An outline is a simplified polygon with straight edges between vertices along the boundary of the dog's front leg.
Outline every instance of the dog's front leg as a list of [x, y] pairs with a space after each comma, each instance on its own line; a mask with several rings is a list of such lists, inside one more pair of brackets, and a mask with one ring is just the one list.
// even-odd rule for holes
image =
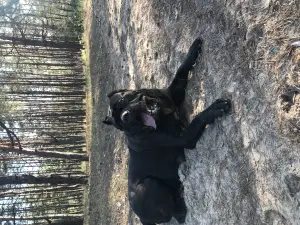
[[228, 100], [218, 99], [210, 106], [205, 110], [197, 115], [192, 121], [188, 127], [185, 133], [181, 137], [181, 138], [185, 144], [184, 148], [191, 149], [196, 148], [196, 144], [199, 139], [204, 131], [206, 126], [214, 122], [215, 118], [221, 117], [222, 116], [226, 113], [228, 113], [231, 107], [231, 103], [230, 100]]
[[195, 148], [197, 142], [204, 131], [206, 126], [214, 122], [215, 118], [221, 117], [230, 110], [231, 106], [230, 100], [218, 99], [210, 106], [205, 110], [196, 116], [189, 125], [183, 135], [179, 137], [170, 135], [166, 133], [158, 131], [154, 131], [149, 133], [134, 134], [134, 137], [127, 133], [127, 137], [129, 145], [132, 149], [137, 149], [141, 151], [157, 149], [161, 151], [161, 147], [167, 147], [165, 148], [176, 147], [181, 147], [189, 149]]
[[185, 90], [187, 85], [189, 72], [192, 70], [193, 66], [196, 62], [196, 60], [198, 56], [201, 51], [202, 45], [202, 40], [198, 37], [193, 43], [190, 48], [186, 56], [184, 61], [180, 66], [176, 73], [175, 77], [172, 82], [168, 89], [170, 93], [171, 97], [177, 107], [181, 105], [185, 98]]

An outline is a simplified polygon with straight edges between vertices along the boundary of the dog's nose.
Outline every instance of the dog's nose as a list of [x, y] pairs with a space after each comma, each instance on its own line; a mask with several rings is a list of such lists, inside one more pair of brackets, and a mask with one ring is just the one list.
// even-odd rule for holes
[[121, 114], [121, 120], [124, 122], [128, 123], [130, 120], [130, 112], [127, 110], [125, 111]]

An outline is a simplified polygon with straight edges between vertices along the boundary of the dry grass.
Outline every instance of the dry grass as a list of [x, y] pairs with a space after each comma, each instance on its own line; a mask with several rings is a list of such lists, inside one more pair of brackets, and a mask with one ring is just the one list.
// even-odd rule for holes
[[115, 162], [111, 179], [109, 195], [109, 201], [108, 203], [113, 210], [111, 211], [115, 213], [117, 212], [117, 214], [112, 214], [113, 219], [114, 218], [120, 218], [115, 222], [118, 223], [123, 224], [127, 224], [128, 212], [129, 211], [125, 208], [128, 208], [127, 194], [127, 165], [128, 155], [126, 154], [122, 154], [123, 151], [124, 153], [123, 144], [121, 141], [117, 141], [115, 151]]
[[82, 35], [82, 39], [81, 42], [84, 46], [84, 50], [82, 50], [82, 58], [84, 66], [84, 73], [86, 80], [86, 138], [87, 152], [91, 151], [90, 150], [92, 134], [92, 93], [91, 88], [90, 67], [90, 40], [89, 36], [90, 34], [89, 25], [91, 18], [90, 20], [91, 14], [92, 0], [82, 0], [83, 13], [84, 23], [84, 31]]
[[[82, 52], [83, 69], [86, 81], [86, 90], [85, 88], [86, 94], [86, 150], [88, 154], [90, 154], [92, 137], [92, 93], [91, 89], [90, 68], [90, 48], [89, 37], [90, 30], [89, 32], [87, 24], [90, 20], [90, 16], [89, 13], [91, 12], [91, 8], [92, 0], [82, 0], [83, 14], [84, 24], [84, 29], [81, 42], [84, 46], [84, 50]], [[83, 198], [85, 210], [84, 211], [84, 225], [88, 225], [88, 219], [89, 209], [88, 205], [89, 187], [85, 185], [84, 192], [84, 196]], [[82, 169], [88, 174], [90, 173], [89, 162], [82, 162]]]
[[137, 224], [128, 211], [126, 167], [127, 160], [126, 147], [121, 135], [116, 130], [102, 126], [101, 120], [107, 111], [106, 93], [114, 88], [164, 87], [171, 78], [182, 59], [191, 41], [199, 34], [205, 39], [203, 55], [196, 66], [188, 89], [188, 112], [193, 115], [217, 98], [227, 96], [231, 98], [234, 103], [233, 113], [210, 127], [200, 140], [196, 150], [186, 152], [189, 171], [181, 171], [186, 193], [186, 199], [189, 209], [187, 224], [235, 224], [266, 224], [283, 223], [296, 224], [299, 214], [294, 206], [298, 204], [296, 199], [291, 199], [283, 179], [289, 172], [299, 177], [300, 167], [297, 158], [299, 147], [290, 144], [290, 140], [299, 136], [293, 136], [293, 131], [298, 132], [297, 128], [288, 127], [289, 122], [299, 121], [299, 94], [293, 98], [294, 103], [288, 112], [283, 111], [279, 96], [289, 87], [294, 86], [299, 87], [299, 53], [297, 49], [290, 58], [290, 44], [298, 39], [300, 19], [298, 4], [293, 0], [283, 1], [249, 1], [206, 1], [200, 0], [190, 1], [168, 0], [134, 1], [94, 0], [85, 1], [87, 12], [85, 23], [86, 46], [94, 46], [86, 55], [93, 56], [89, 59], [91, 83], [87, 109], [88, 129], [87, 135], [91, 157], [91, 181], [89, 197], [89, 225], [107, 224]]

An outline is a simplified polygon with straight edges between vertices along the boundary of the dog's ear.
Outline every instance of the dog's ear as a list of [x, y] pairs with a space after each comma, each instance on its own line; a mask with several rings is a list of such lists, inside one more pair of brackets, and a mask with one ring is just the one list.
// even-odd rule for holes
[[161, 109], [164, 115], [168, 115], [172, 113], [176, 110], [176, 108], [172, 100], [168, 98], [161, 98]]
[[127, 89], [121, 89], [117, 90], [114, 90], [107, 94], [108, 99], [109, 98], [115, 94], [121, 92], [125, 92], [129, 90]]
[[163, 110], [162, 111], [164, 115], [168, 115], [174, 112], [175, 110], [175, 108], [171, 107], [165, 107], [161, 109]]
[[105, 124], [109, 125], [113, 125], [114, 123], [114, 121], [112, 117], [108, 116], [106, 116], [106, 117], [102, 122]]

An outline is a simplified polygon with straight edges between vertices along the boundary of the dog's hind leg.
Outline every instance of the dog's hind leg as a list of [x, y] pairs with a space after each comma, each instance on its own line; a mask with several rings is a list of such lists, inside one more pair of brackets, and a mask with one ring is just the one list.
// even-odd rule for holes
[[172, 189], [172, 193], [174, 204], [173, 216], [180, 224], [183, 223], [184, 223], [187, 212], [187, 208], [185, 203], [183, 195], [184, 195], [184, 189], [183, 185], [179, 179], [165, 179], [164, 182], [167, 185]]
[[180, 187], [174, 197], [175, 206], [173, 212], [173, 216], [180, 224], [185, 222], [185, 218], [187, 213], [187, 208], [184, 200], [183, 193], [183, 187]]
[[142, 225], [155, 225], [157, 224], [149, 223], [141, 221]]
[[135, 186], [136, 187], [131, 186], [129, 193], [129, 201], [131, 206], [133, 210], [138, 216], [143, 224], [143, 225], [147, 225], [168, 222], [171, 220], [175, 208], [175, 204], [171, 188], [158, 179], [150, 177], [148, 177]]
[[188, 75], [190, 71], [195, 63], [200, 51], [201, 51], [202, 44], [202, 40], [199, 38], [197, 38], [190, 47], [186, 57], [184, 61], [176, 72], [175, 77], [172, 82], [168, 89], [174, 102], [176, 106], [180, 106], [183, 101], [184, 101], [185, 97], [185, 91], [187, 84], [188, 79]]

